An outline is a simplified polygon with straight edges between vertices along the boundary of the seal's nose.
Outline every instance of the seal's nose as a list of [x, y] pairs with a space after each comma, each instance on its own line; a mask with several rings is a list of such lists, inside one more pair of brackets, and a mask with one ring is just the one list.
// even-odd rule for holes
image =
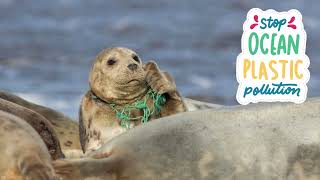
[[133, 71], [137, 69], [138, 65], [136, 64], [129, 64], [128, 67], [131, 71]]

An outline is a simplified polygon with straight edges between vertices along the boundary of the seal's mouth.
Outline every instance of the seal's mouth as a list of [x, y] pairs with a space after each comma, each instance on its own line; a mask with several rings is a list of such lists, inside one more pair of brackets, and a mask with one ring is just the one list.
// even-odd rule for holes
[[137, 79], [133, 79], [129, 81], [128, 80], [127, 84], [139, 84], [140, 82], [141, 81]]
[[121, 82], [117, 82], [115, 83], [121, 86], [129, 86], [127, 85], [132, 86], [136, 86], [140, 84], [141, 84], [142, 81], [138, 79], [130, 79], [132, 80]]

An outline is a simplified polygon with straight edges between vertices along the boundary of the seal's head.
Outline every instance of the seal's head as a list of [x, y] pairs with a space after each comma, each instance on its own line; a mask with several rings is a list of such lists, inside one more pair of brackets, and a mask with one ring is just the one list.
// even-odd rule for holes
[[145, 93], [147, 89], [147, 85], [145, 79], [145, 72], [143, 68], [143, 65], [138, 55], [133, 51], [129, 49], [125, 48], [118, 47], [116, 48], [108, 48], [101, 51], [96, 58], [93, 65], [92, 69], [90, 73], [89, 82], [91, 90], [100, 98], [105, 101], [119, 104], [126, 103], [134, 101]]

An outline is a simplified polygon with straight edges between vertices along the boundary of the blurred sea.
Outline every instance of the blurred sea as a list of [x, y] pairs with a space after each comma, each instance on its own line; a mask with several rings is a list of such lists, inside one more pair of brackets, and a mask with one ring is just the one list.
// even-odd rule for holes
[[280, 1], [274, 0], [265, 1], [247, 0], [241, 0], [219, 1], [215, 0], [187, 1], [178, 0], [136, 1], [119, 0], [115, 1], [95, 0], [57, 0], [53, 1], [37, 0], [24, 1], [20, 0], [0, 0], [0, 89], [16, 93], [31, 101], [57, 109], [76, 119], [78, 108], [82, 94], [88, 89], [88, 75], [92, 61], [97, 53], [104, 47], [123, 46], [135, 49], [144, 61], [152, 59], [156, 60], [162, 69], [169, 71], [175, 78], [178, 87], [184, 96], [191, 96], [217, 103], [226, 104], [236, 104], [235, 96], [237, 87], [235, 75], [235, 67], [236, 57], [240, 52], [240, 42], [242, 31], [242, 25], [248, 10], [254, 7], [258, 7], [265, 10], [271, 8], [281, 11], [295, 8], [301, 11], [308, 36], [307, 45], [307, 52], [311, 62], [311, 78], [308, 84], [309, 90], [308, 96], [320, 96], [320, 50], [320, 19], [320, 0], [284, 0]]

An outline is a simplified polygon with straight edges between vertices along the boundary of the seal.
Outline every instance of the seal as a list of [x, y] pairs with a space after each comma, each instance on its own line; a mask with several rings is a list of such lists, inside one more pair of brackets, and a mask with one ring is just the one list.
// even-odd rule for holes
[[0, 99], [0, 110], [11, 114], [16, 116], [20, 118], [26, 122], [33, 127], [35, 131], [39, 134], [46, 146], [53, 160], [54, 159], [62, 158], [65, 156], [64, 155], [61, 150], [60, 142], [57, 135], [54, 130], [50, 122], [45, 118], [41, 115], [29, 109], [23, 107], [17, 104], [7, 101], [3, 99]]
[[[61, 113], [54, 110], [50, 108], [35, 104], [24, 99], [20, 97], [8, 92], [0, 91], [0, 99], [8, 101], [17, 105], [21, 110], [14, 114], [24, 119], [29, 116], [23, 115], [24, 113], [32, 111], [32, 115], [33, 114], [37, 113], [36, 118], [40, 115], [42, 120], [45, 118], [48, 123], [46, 123], [51, 125], [61, 145], [62, 152], [68, 157], [70, 153], [71, 153], [75, 150], [80, 151], [81, 149], [79, 138], [79, 124], [75, 121]], [[0, 102], [0, 109], [7, 111], [3, 108], [11, 103], [6, 103], [2, 104], [3, 109]], [[8, 108], [12, 110], [17, 108]], [[22, 109], [24, 108], [29, 110]]]
[[18, 117], [8, 113], [0, 110], [0, 152], [1, 156], [0, 161], [0, 179], [21, 180], [27, 179], [42, 180], [51, 180], [56, 179], [56, 175], [52, 166], [51, 158], [45, 145], [40, 137], [36, 131], [24, 120]]
[[58, 160], [53, 162], [56, 173], [64, 179], [83, 179], [87, 178], [104, 179], [131, 179], [135, 180], [154, 179], [209, 179], [221, 180], [230, 179], [246, 180], [253, 179], [286, 179], [290, 180], [319, 179], [320, 157], [320, 140], [319, 136], [320, 122], [320, 98], [307, 100], [304, 104], [281, 103], [270, 103], [233, 107], [223, 107], [207, 110], [188, 112], [162, 118], [158, 121], [153, 121], [142, 126], [137, 127], [117, 137], [97, 150], [87, 154], [87, 158], [70, 160]]
[[[92, 69], [90, 73], [89, 80], [90, 90], [86, 93], [82, 99], [79, 112], [79, 119], [80, 141], [83, 151], [85, 152], [97, 149], [103, 144], [109, 141], [113, 138], [125, 132], [130, 128], [137, 126], [146, 121], [175, 114], [186, 110], [182, 97], [180, 96], [172, 77], [166, 72], [162, 72], [154, 61], [143, 64], [137, 53], [129, 49], [119, 47], [105, 49], [100, 52], [94, 61]], [[159, 97], [165, 97], [165, 103], [159, 106]], [[123, 128], [123, 122], [120, 120], [125, 120], [125, 128]], [[161, 108], [158, 114], [154, 112], [160, 109], [156, 108]]]

